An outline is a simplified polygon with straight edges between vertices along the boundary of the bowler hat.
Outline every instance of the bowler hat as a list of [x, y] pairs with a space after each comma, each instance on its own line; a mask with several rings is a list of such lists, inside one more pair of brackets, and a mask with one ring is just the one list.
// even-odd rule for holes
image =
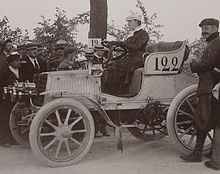
[[213, 25], [217, 27], [218, 29], [219, 25], [219, 21], [217, 19], [211, 18], [206, 18], [202, 20], [199, 25], [201, 27], [205, 25]]

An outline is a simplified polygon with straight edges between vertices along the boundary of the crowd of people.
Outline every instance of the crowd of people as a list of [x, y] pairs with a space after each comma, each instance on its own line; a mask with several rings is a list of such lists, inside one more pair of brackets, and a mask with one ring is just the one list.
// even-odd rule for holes
[[[197, 94], [199, 99], [194, 118], [194, 125], [197, 130], [195, 148], [192, 154], [180, 158], [187, 162], [201, 162], [203, 159], [203, 147], [208, 133], [212, 128], [214, 131], [214, 138], [212, 148], [210, 152], [207, 156], [211, 160], [205, 162], [205, 166], [219, 171], [220, 168], [220, 102], [212, 94], [212, 90], [220, 81], [220, 39], [218, 30], [219, 28], [219, 21], [213, 18], [205, 18], [199, 25], [202, 30], [202, 37], [207, 40], [207, 45], [201, 58], [202, 59], [189, 59], [192, 72], [198, 74], [199, 78], [199, 82]], [[42, 55], [42, 46], [39, 44], [32, 43], [20, 46], [15, 49], [11, 40], [7, 39], [1, 46], [0, 59], [0, 142], [2, 146], [9, 147], [13, 142], [8, 123], [10, 112], [13, 106], [13, 103], [10, 104], [2, 99], [3, 87], [14, 83], [14, 80], [34, 82], [35, 76], [42, 72], [55, 70], [65, 70], [82, 68], [82, 64], [76, 61], [77, 55], [77, 47], [69, 46], [63, 41], [59, 41], [51, 54], [49, 59], [45, 60]], [[103, 75], [105, 82], [104, 88], [101, 90], [115, 95], [127, 92], [129, 81], [128, 74], [138, 68], [144, 66], [142, 55], [149, 40], [149, 36], [147, 32], [141, 28], [141, 16], [137, 14], [133, 14], [127, 17], [128, 25], [132, 31], [127, 40], [119, 42], [115, 41], [110, 43], [128, 49], [128, 53], [125, 58], [115, 62], [111, 62]], [[104, 55], [105, 51], [103, 45], [96, 45], [95, 52], [88, 50], [85, 55], [88, 60], [97, 63], [99, 62], [104, 63], [107, 61]], [[100, 131], [105, 136], [109, 136], [103, 121], [98, 120], [96, 124], [96, 132]], [[111, 85], [111, 89], [107, 88]], [[11, 51], [17, 51], [14, 53]]]

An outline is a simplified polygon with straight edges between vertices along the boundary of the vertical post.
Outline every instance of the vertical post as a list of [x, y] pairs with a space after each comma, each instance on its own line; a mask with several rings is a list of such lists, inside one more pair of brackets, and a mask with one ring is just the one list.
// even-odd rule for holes
[[107, 0], [90, 0], [90, 25], [89, 38], [97, 38], [106, 39], [107, 33], [107, 10], [108, 12], [107, 4]]

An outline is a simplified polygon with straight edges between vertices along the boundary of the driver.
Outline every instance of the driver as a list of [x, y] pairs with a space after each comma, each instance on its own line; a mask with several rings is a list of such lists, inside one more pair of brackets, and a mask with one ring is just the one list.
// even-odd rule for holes
[[135, 69], [139, 68], [144, 66], [144, 62], [142, 58], [143, 53], [145, 52], [145, 48], [148, 43], [149, 39], [149, 36], [147, 32], [141, 28], [141, 15], [137, 13], [132, 12], [126, 19], [126, 20], [131, 31], [126, 41], [112, 41], [109, 43], [124, 48], [128, 49], [128, 55], [123, 58], [119, 60], [114, 62], [108, 67], [106, 72], [104, 76], [105, 76], [104, 80], [105, 79], [103, 88], [103, 92], [104, 92], [117, 95], [122, 94], [128, 93], [128, 88], [130, 81], [131, 78]]

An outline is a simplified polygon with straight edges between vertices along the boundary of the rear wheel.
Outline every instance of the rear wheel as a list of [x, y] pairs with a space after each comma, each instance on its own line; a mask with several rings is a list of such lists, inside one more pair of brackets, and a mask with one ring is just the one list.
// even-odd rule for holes
[[21, 102], [17, 102], [13, 108], [11, 112], [10, 117], [9, 123], [11, 132], [14, 138], [18, 143], [24, 147], [30, 147], [29, 140], [29, 130], [32, 120], [35, 115], [37, 111], [37, 109], [32, 107], [30, 104], [31, 103]]
[[[193, 119], [195, 112], [196, 106], [198, 102], [198, 97], [196, 93], [197, 89], [197, 85], [193, 85], [193, 86], [188, 87], [183, 90], [175, 97], [170, 106], [167, 116], [167, 126], [168, 134], [171, 140], [176, 146], [178, 150], [179, 151], [184, 154], [188, 154], [192, 152], [194, 150], [196, 139], [196, 130], [193, 125]], [[210, 131], [206, 139], [204, 147], [204, 151], [209, 151], [211, 147], [211, 143], [213, 138], [213, 131]]]
[[[146, 105], [144, 111], [140, 111], [135, 120], [131, 123], [137, 126], [135, 127], [129, 127], [127, 128], [130, 133], [135, 137], [141, 141], [150, 141], [157, 140], [161, 139], [165, 137], [167, 133], [166, 130], [166, 112], [167, 108], [157, 103], [153, 103]], [[157, 109], [154, 108], [158, 107], [157, 108]]]
[[30, 137], [30, 143], [32, 150], [37, 158], [42, 162], [47, 165], [53, 167], [57, 167], [71, 165], [76, 163], [82, 159], [89, 151], [93, 141], [94, 137], [94, 131], [95, 131], [93, 118], [89, 111], [85, 106], [78, 102], [74, 100], [68, 99], [57, 99], [47, 104], [40, 109], [37, 113], [31, 125], [29, 139]]

